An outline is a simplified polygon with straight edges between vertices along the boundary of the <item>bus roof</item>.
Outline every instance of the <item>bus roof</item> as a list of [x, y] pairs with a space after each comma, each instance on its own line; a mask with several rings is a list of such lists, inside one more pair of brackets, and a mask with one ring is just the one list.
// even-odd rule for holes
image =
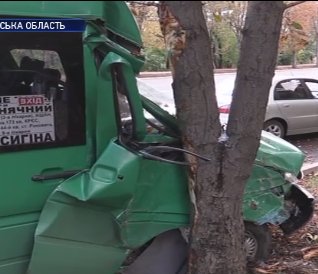
[[125, 2], [126, 1], [0, 1], [0, 16], [13, 18], [18, 17], [25, 17], [60, 18], [83, 18], [89, 20], [102, 19], [105, 23], [107, 29], [137, 44], [142, 46], [142, 41], [139, 28], [134, 16]]

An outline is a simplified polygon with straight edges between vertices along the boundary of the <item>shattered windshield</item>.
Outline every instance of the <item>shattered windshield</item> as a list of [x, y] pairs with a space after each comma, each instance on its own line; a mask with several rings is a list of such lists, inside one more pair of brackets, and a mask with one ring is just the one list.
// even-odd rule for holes
[[[156, 104], [161, 108], [169, 113], [169, 114], [174, 115], [175, 111], [173, 100], [169, 100], [169, 98], [165, 98], [165, 96], [162, 96], [162, 93], [145, 84], [137, 79], [137, 83], [139, 91], [139, 93]], [[119, 111], [121, 123], [122, 131], [130, 135], [134, 123], [132, 119], [132, 111], [130, 107], [129, 100], [124, 93], [118, 92], [117, 97], [119, 105]], [[148, 133], [152, 133], [156, 134], [162, 132], [167, 128], [160, 122], [151, 114], [144, 108], [144, 116], [146, 120]]]
[[[142, 80], [137, 78], [137, 83], [139, 91], [139, 93], [148, 99], [155, 103], [170, 114], [174, 116], [176, 112], [175, 107], [174, 100], [172, 92], [163, 92], [156, 89], [143, 82]], [[144, 109], [145, 114], [145, 118], [151, 118], [152, 116], [150, 113], [145, 110]]]
[[[137, 83], [140, 94], [144, 96], [158, 105], [164, 110], [170, 114], [175, 116], [176, 112], [172, 90], [164, 91], [158, 90], [145, 83], [142, 79], [137, 79]], [[234, 89], [235, 77], [228, 77], [226, 80], [222, 80], [216, 83], [216, 94], [218, 99], [222, 100], [222, 97], [231, 97]], [[148, 115], [147, 112], [145, 112], [145, 115]]]

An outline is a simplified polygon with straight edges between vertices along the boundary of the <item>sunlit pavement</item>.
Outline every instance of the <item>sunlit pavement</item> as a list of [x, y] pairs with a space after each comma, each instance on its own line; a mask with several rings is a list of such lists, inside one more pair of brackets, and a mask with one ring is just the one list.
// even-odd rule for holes
[[[172, 89], [171, 87], [172, 79], [169, 75], [169, 77], [162, 77], [144, 78], [140, 78], [139, 81], [141, 81], [149, 85], [153, 88], [158, 90], [161, 93], [166, 94], [170, 96], [172, 96]], [[280, 76], [289, 76], [314, 78], [318, 79], [318, 68], [311, 68], [309, 69], [304, 69], [282, 70], [277, 70], [275, 74], [275, 75]], [[232, 80], [232, 82], [235, 78], [235, 73], [221, 73], [219, 74], [215, 74], [215, 80], [216, 84], [217, 84], [223, 81]]]
[[[173, 104], [173, 95], [171, 85], [172, 81], [172, 77], [154, 77], [152, 78], [142, 78], [138, 79], [140, 89], [142, 93], [151, 99], [155, 101], [159, 100], [165, 104], [164, 108], [169, 112], [174, 111]], [[318, 162], [318, 133], [314, 134], [298, 135], [297, 136], [287, 137], [286, 139], [298, 147], [306, 154], [306, 163], [310, 164]], [[301, 68], [303, 69], [283, 70], [277, 70], [275, 75], [280, 77], [283, 76], [290, 76], [311, 78], [318, 79], [318, 68]], [[222, 73], [218, 74], [215, 74], [215, 78], [216, 86], [224, 81], [234, 81], [235, 77], [235, 73]]]

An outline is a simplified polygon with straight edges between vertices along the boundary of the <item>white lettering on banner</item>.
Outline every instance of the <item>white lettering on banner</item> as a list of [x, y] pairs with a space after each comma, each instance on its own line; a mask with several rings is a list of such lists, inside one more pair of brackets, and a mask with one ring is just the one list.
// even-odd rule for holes
[[62, 23], [62, 22], [41, 22], [35, 21], [37, 22], [26, 22], [26, 29], [35, 29], [33, 30], [40, 29], [49, 29], [47, 30], [54, 29], [61, 30], [65, 29], [65, 27]]
[[11, 30], [18, 29], [22, 29], [23, 31], [23, 24], [20, 22], [10, 22], [12, 23], [6, 22], [0, 22], [0, 29], [6, 29], [10, 30], [13, 29]]
[[31, 95], [27, 96], [0, 96], [0, 146], [5, 146], [27, 144], [49, 142], [55, 141], [54, 112], [53, 101], [41, 95]]
[[64, 30], [66, 26], [61, 23], [63, 22], [57, 22], [37, 21], [28, 21], [22, 20], [24, 21], [18, 21], [4, 22], [0, 20], [0, 29], [7, 30], [25, 30], [23, 29], [32, 30], [38, 30], [36, 29], [43, 30]]

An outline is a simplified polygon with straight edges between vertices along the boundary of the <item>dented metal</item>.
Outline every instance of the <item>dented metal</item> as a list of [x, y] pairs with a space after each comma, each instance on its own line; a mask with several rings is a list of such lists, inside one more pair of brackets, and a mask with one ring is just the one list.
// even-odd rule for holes
[[[86, 274], [89, 266], [94, 267], [96, 274], [114, 274], [131, 252], [162, 232], [176, 228], [186, 228], [189, 224], [189, 198], [186, 172], [182, 166], [150, 160], [121, 146], [114, 138], [107, 146], [92, 168], [65, 181], [52, 193], [44, 208], [36, 231], [34, 248], [29, 269], [32, 274], [41, 274], [42, 268], [48, 269], [47, 274], [70, 273], [75, 264], [80, 266], [76, 274]], [[300, 150], [281, 139], [263, 131], [262, 139], [253, 170], [246, 187], [243, 202], [244, 220], [261, 225], [267, 223], [279, 226], [285, 226], [286, 231], [291, 231], [294, 226], [287, 222], [306, 209], [312, 210], [311, 199], [305, 196], [300, 201], [308, 199], [304, 208], [292, 193], [293, 180], [300, 171], [304, 157]], [[176, 119], [148, 100], [141, 97], [143, 107], [164, 125], [178, 135], [178, 127]], [[127, 61], [116, 54], [110, 54], [101, 67], [107, 71], [113, 63], [122, 62], [127, 69], [126, 79], [130, 84], [131, 96], [139, 96], [137, 87]], [[65, 253], [77, 252], [77, 256], [65, 259]], [[311, 218], [309, 214], [299, 219], [305, 223]], [[54, 257], [54, 262], [47, 261], [48, 254]], [[155, 141], [156, 137], [152, 136], [151, 142]]]
[[[0, 273], [21, 274], [68, 274], [72, 273], [81, 274], [114, 274], [122, 267], [128, 255], [161, 233], [177, 228], [183, 228], [185, 236], [189, 226], [189, 216], [190, 200], [185, 167], [174, 162], [167, 162], [148, 157], [144, 150], [135, 148], [137, 143], [145, 147], [160, 143], [173, 148], [180, 145], [180, 134], [176, 118], [172, 116], [148, 99], [140, 95], [136, 83], [136, 76], [143, 64], [143, 59], [130, 48], [141, 45], [140, 36], [137, 27], [125, 3], [121, 1], [107, 2], [94, 0], [92, 5], [87, 0], [74, 11], [73, 6], [68, 0], [64, 6], [56, 5], [50, 1], [30, 1], [29, 6], [25, 6], [21, 1], [13, 2], [4, 1], [2, 5], [9, 5], [6, 14], [45, 15], [49, 17], [57, 15], [79, 17], [79, 13], [88, 20], [82, 43], [83, 49], [86, 89], [86, 109], [81, 110], [87, 115], [87, 146], [83, 147], [80, 154], [75, 146], [72, 155], [85, 158], [90, 165], [57, 185], [54, 191], [29, 193], [25, 197], [32, 204], [35, 195], [43, 195], [37, 198], [46, 201], [40, 214], [36, 212], [24, 228], [25, 216], [22, 208], [17, 214], [0, 219], [2, 226], [0, 232], [1, 246], [8, 236], [17, 239], [18, 244], [2, 250], [0, 258]], [[269, 223], [280, 226], [286, 234], [292, 233], [304, 225], [312, 217], [314, 200], [312, 195], [297, 185], [297, 178], [304, 160], [304, 154], [290, 143], [263, 131], [261, 142], [250, 178], [247, 183], [243, 199], [243, 208], [244, 220], [259, 224]], [[114, 78], [114, 68], [122, 67], [122, 80], [126, 83], [133, 114], [135, 144], [129, 147], [123, 142], [118, 125], [119, 113], [115, 107]], [[143, 110], [146, 110], [171, 133], [152, 133], [148, 131]], [[104, 22], [108, 30], [126, 40], [117, 39], [111, 40], [107, 32], [99, 29]], [[172, 151], [169, 155], [178, 159], [183, 157], [183, 153]], [[15, 210], [19, 210], [17, 204], [1, 201], [2, 209], [9, 203]], [[24, 156], [26, 167], [30, 159], [39, 159], [29, 154]], [[95, 66], [97, 50], [102, 57], [99, 64]], [[56, 158], [63, 158], [59, 150], [52, 149]], [[185, 32], [174, 33], [182, 38]], [[103, 18], [97, 24], [95, 18]], [[19, 262], [13, 260], [24, 257]], [[70, 159], [62, 159], [66, 163]]]

